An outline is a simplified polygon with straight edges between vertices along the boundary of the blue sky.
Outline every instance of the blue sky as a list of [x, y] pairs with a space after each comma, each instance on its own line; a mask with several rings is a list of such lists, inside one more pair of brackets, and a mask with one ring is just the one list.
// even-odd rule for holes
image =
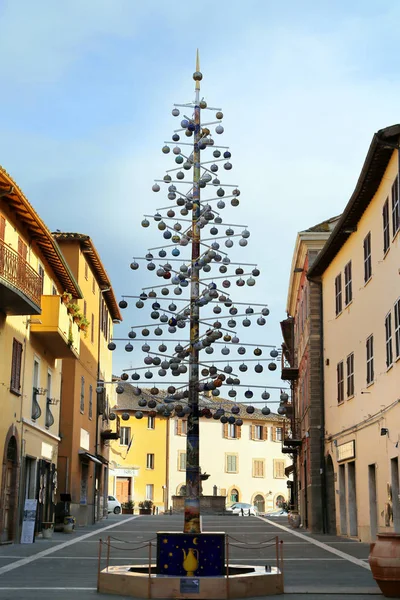
[[[353, 190], [374, 131], [399, 121], [398, 32], [400, 5], [397, 1], [273, 2], [269, 0], [180, 2], [121, 0], [12, 0], [0, 1], [1, 36], [0, 40], [2, 92], [0, 96], [1, 146], [0, 162], [18, 183], [49, 228], [90, 233], [113, 282], [117, 296], [132, 293], [149, 281], [146, 272], [133, 275], [128, 266], [133, 256], [143, 255], [149, 234], [139, 227], [142, 213], [161, 204], [151, 190], [152, 181], [173, 166], [159, 150], [177, 125], [170, 113], [173, 103], [192, 100], [195, 51], [199, 46], [203, 73], [202, 92], [210, 105], [223, 107], [225, 132], [221, 143], [231, 146], [234, 183], [240, 183], [242, 204], [224, 220], [249, 224], [252, 240], [245, 252], [247, 262], [258, 261], [263, 274], [250, 298], [267, 303], [272, 311], [267, 329], [260, 338], [280, 344], [279, 320], [285, 317], [287, 286], [296, 232], [341, 212]], [[119, 330], [124, 333], [139, 318], [130, 313]], [[116, 355], [116, 372], [129, 364], [120, 352]], [[154, 246], [159, 241], [153, 230]]]

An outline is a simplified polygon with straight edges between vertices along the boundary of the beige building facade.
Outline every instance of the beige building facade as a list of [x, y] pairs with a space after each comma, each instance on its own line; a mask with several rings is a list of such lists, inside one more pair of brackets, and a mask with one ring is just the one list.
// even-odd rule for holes
[[[288, 478], [285, 474], [285, 469], [291, 464], [291, 460], [281, 452], [284, 419], [277, 415], [264, 416], [257, 408], [251, 416], [242, 411], [240, 416], [243, 420], [243, 426], [222, 424], [219, 420], [200, 418], [200, 463], [201, 471], [210, 475], [208, 479], [202, 482], [203, 494], [211, 496], [215, 494], [225, 496], [227, 506], [235, 502], [243, 502], [256, 505], [261, 513], [273, 511], [281, 501], [288, 501]], [[169, 473], [168, 490], [169, 506], [172, 506], [172, 496], [181, 494], [182, 487], [185, 483], [186, 453], [186, 429], [187, 421], [174, 417], [169, 421]], [[223, 400], [223, 406], [228, 413], [231, 402]]]
[[400, 250], [399, 157], [400, 126], [393, 126], [380, 131], [374, 136], [356, 187], [334, 231], [309, 271], [308, 278], [321, 280], [323, 301], [323, 357], [325, 424], [325, 453], [327, 501], [339, 534], [353, 537], [365, 542], [375, 539], [377, 532], [400, 532], [399, 460], [400, 430]]

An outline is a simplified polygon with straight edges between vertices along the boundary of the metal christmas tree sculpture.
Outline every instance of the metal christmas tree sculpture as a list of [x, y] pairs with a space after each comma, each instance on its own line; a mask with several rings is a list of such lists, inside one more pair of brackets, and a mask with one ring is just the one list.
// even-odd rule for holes
[[[268, 386], [241, 384], [237, 371], [241, 374], [254, 367], [255, 374], [264, 373], [264, 362], [272, 372], [277, 368], [278, 350], [273, 346], [241, 343], [236, 331], [241, 318], [243, 327], [247, 328], [254, 322], [263, 327], [270, 310], [264, 305], [233, 301], [229, 291], [233, 280], [239, 288], [255, 285], [260, 272], [256, 264], [230, 262], [227, 252], [237, 241], [239, 249], [247, 247], [250, 234], [247, 227], [223, 222], [220, 214], [229, 200], [232, 207], [238, 207], [240, 192], [238, 187], [222, 180], [232, 170], [231, 151], [215, 142], [211, 126], [219, 138], [224, 130], [222, 124], [223, 114], [219, 108], [210, 108], [200, 94], [201, 73], [197, 54], [194, 103], [173, 105], [172, 116], [181, 118], [180, 126], [162, 148], [164, 154], [174, 154], [176, 166], [168, 171], [163, 179], [155, 180], [152, 190], [157, 193], [166, 191], [169, 205], [158, 209], [155, 215], [146, 215], [141, 226], [148, 228], [152, 219], [163, 236], [163, 245], [150, 249], [143, 259], [135, 259], [130, 266], [135, 272], [139, 267], [139, 260], [143, 260], [149, 271], [154, 271], [162, 284], [142, 289], [140, 295], [123, 297], [119, 305], [122, 309], [127, 308], [129, 298], [134, 298], [138, 309], [151, 305], [150, 324], [131, 327], [125, 350], [130, 353], [138, 343], [145, 355], [144, 366], [131, 371], [131, 379], [137, 383], [142, 377], [139, 371], [144, 370], [144, 380], [150, 382], [156, 372], [160, 381], [151, 382], [151, 401], [140, 398], [139, 405], [146, 406], [157, 414], [187, 418], [186, 487], [184, 533], [201, 533], [200, 508], [201, 474], [199, 462], [199, 417], [212, 418], [241, 427], [240, 408], [235, 402], [240, 391], [244, 391], [244, 403], [253, 398], [255, 389], [259, 391], [263, 414], [268, 415], [271, 411], [265, 403], [269, 398]], [[124, 393], [124, 382], [129, 379], [129, 368], [122, 374], [116, 393]], [[288, 395], [282, 393], [278, 413], [285, 414], [283, 404]], [[208, 358], [219, 350], [221, 358], [213, 361]], [[224, 407], [223, 389], [231, 402]], [[251, 415], [255, 410], [251, 404], [244, 409]], [[161, 396], [158, 385], [163, 385], [167, 395]], [[246, 351], [253, 352], [254, 358], [245, 359]], [[141, 396], [141, 387], [134, 387], [134, 393]], [[116, 348], [115, 340], [108, 345], [111, 350]], [[181, 297], [185, 290], [189, 291], [188, 298]], [[142, 418], [143, 414], [139, 409], [135, 417]], [[215, 114], [215, 119], [206, 117], [210, 112]], [[227, 359], [234, 352], [239, 358]], [[220, 181], [218, 173], [221, 169], [223, 174]], [[173, 293], [174, 301], [166, 298]], [[141, 329], [141, 338], [136, 334]]]

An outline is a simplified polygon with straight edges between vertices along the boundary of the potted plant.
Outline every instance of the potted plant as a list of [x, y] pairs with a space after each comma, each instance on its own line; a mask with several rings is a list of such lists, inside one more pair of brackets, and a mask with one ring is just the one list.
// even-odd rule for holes
[[72, 299], [72, 294], [66, 291], [65, 290], [61, 296], [61, 301], [65, 304], [67, 305], [71, 303]]
[[150, 500], [147, 500], [139, 502], [139, 514], [142, 515], [148, 515], [152, 514], [152, 512], [153, 502]]
[[75, 313], [73, 316], [73, 321], [78, 324], [78, 327], [83, 315], [79, 312], [80, 311], [76, 312]]
[[71, 302], [67, 305], [67, 308], [68, 312], [72, 315], [74, 315], [79, 312], [79, 305], [75, 303]]
[[82, 315], [81, 315], [78, 325], [81, 330], [85, 332], [87, 331], [90, 324], [90, 323], [86, 317]]
[[132, 500], [128, 500], [127, 502], [121, 504], [122, 512], [122, 514], [134, 514], [134, 508], [135, 504]]

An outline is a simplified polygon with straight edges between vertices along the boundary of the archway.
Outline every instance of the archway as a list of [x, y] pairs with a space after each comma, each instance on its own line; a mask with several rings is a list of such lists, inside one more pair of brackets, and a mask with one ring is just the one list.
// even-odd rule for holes
[[336, 514], [335, 495], [335, 491], [334, 468], [332, 458], [329, 453], [326, 458], [326, 519], [327, 533], [330, 534], [336, 535]]
[[239, 491], [235, 488], [231, 488], [231, 489], [229, 493], [229, 502], [232, 503], [239, 502]]
[[282, 503], [286, 502], [286, 500], [283, 494], [278, 494], [275, 496], [275, 500], [274, 502], [275, 506], [277, 509], [281, 507]]
[[254, 498], [253, 503], [256, 507], [259, 513], [264, 513], [265, 511], [265, 499], [263, 495], [261, 494], [256, 494]]
[[19, 474], [19, 453], [17, 436], [17, 432], [12, 425], [6, 437], [4, 448], [2, 475], [1, 504], [2, 508], [0, 517], [1, 531], [0, 539], [4, 542], [7, 541], [14, 541], [17, 515], [18, 490]]

